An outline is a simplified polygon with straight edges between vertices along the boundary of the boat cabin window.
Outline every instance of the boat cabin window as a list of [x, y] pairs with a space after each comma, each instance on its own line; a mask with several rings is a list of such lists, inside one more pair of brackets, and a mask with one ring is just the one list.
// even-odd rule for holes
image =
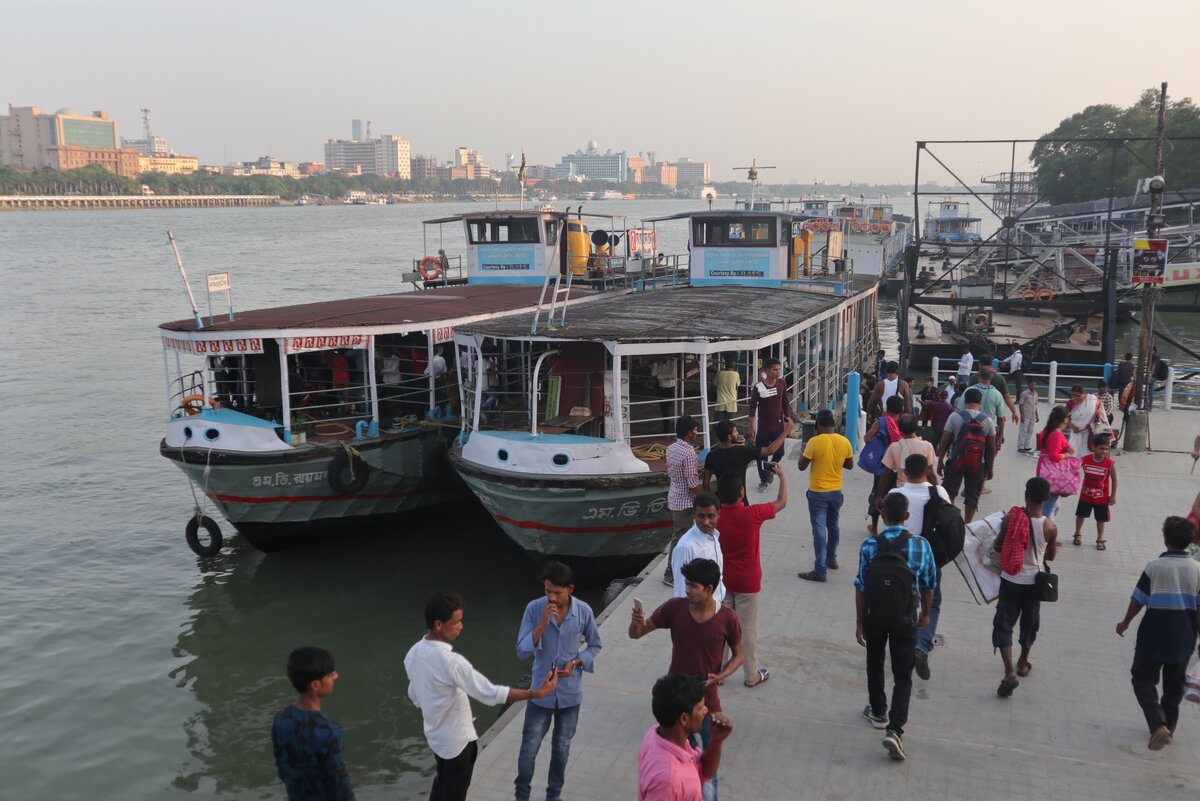
[[525, 218], [523, 219], [477, 220], [468, 223], [468, 231], [471, 244], [504, 243], [538, 243], [538, 226], [536, 218]]
[[740, 219], [736, 220], [706, 219], [698, 219], [693, 222], [693, 242], [696, 246], [767, 247], [776, 245], [776, 219]]
[[558, 237], [558, 221], [554, 220], [547, 220], [545, 223], [545, 244], [550, 247], [557, 245]]

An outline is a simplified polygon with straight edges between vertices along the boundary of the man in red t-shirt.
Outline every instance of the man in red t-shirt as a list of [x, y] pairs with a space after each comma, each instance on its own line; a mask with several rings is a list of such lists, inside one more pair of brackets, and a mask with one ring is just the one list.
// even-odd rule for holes
[[[682, 566], [687, 597], [670, 599], [658, 607], [647, 620], [640, 608], [634, 606], [628, 631], [630, 638], [638, 639], [658, 629], [670, 629], [672, 642], [670, 672], [700, 677], [706, 684], [705, 699], [709, 712], [722, 712], [717, 685], [736, 672], [743, 662], [741, 626], [736, 613], [714, 600], [713, 594], [721, 579], [721, 572], [715, 561], [698, 557]], [[702, 749], [707, 749], [712, 736], [710, 718], [706, 718], [699, 734]], [[732, 656], [729, 662], [721, 666], [725, 646], [731, 648]]]
[[744, 683], [751, 688], [769, 679], [769, 670], [758, 665], [756, 657], [756, 642], [758, 607], [762, 581], [762, 571], [760, 555], [760, 532], [763, 522], [774, 519], [787, 505], [787, 490], [785, 477], [781, 470], [775, 470], [779, 483], [776, 501], [748, 506], [743, 505], [745, 490], [743, 479], [735, 474], [723, 476], [718, 482], [718, 496], [722, 502], [721, 529], [721, 547], [724, 563], [724, 579], [726, 594], [722, 603], [736, 612], [742, 627], [745, 659], [743, 663]]

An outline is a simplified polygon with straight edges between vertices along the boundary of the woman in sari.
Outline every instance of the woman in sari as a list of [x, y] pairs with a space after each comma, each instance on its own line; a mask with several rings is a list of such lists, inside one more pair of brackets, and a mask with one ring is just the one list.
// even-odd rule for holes
[[1069, 442], [1075, 453], [1083, 453], [1090, 452], [1090, 445], [1094, 422], [1103, 416], [1103, 411], [1095, 395], [1087, 395], [1082, 386], [1076, 385], [1071, 388], [1071, 398], [1067, 403], [1065, 408], [1068, 414]]
[[[1042, 432], [1037, 435], [1039, 454], [1036, 475], [1049, 479], [1052, 468], [1067, 457], [1074, 455], [1076, 451], [1069, 443], [1063, 432], [1069, 424], [1067, 412], [1063, 406], [1056, 406], [1051, 409]], [[1063, 496], [1052, 492], [1042, 507], [1043, 516], [1050, 519], [1054, 516], [1058, 500]]]

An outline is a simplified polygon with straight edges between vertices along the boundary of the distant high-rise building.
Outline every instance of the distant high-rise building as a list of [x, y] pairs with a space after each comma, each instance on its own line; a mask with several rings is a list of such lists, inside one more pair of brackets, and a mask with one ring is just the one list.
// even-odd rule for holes
[[711, 183], [711, 165], [708, 161], [700, 162], [694, 162], [689, 158], [681, 158], [676, 162], [677, 172], [677, 182], [679, 187], [689, 187], [705, 185]]
[[628, 180], [639, 184], [643, 182], [644, 176], [644, 171], [648, 164], [647, 159], [642, 153], [627, 158], [627, 170]]
[[411, 149], [410, 142], [397, 135], [389, 135], [385, 134], [378, 141], [378, 153], [376, 164], [379, 174], [393, 176], [402, 180], [411, 180]]
[[586, 150], [562, 156], [557, 170], [564, 178], [573, 175], [580, 175], [592, 180], [602, 180], [616, 182], [624, 182], [629, 179], [626, 155], [624, 151], [616, 153], [610, 151], [600, 153], [597, 140], [591, 140]]
[[122, 146], [137, 150], [140, 155], [150, 157], [167, 155], [169, 152], [165, 138], [157, 136], [152, 136], [148, 138], [136, 139], [128, 139], [122, 138], [121, 142]]
[[[116, 123], [105, 111], [94, 111], [91, 116], [83, 116], [66, 107], [52, 114], [43, 114], [39, 107], [15, 107], [9, 104], [8, 115], [0, 116], [0, 162], [30, 169], [44, 167], [59, 169], [63, 156], [56, 152], [60, 148], [82, 148], [96, 151], [94, 164], [115, 165], [121, 161], [116, 153], [101, 153], [100, 150], [119, 151]], [[80, 151], [73, 151], [66, 159], [75, 166], [86, 166], [77, 162], [87, 159]]]
[[364, 122], [360, 119], [353, 119], [351, 123], [352, 131], [351, 139], [354, 141], [365, 141], [364, 128]]
[[376, 147], [375, 142], [351, 140], [340, 140], [330, 139], [324, 145], [325, 162], [329, 170], [369, 173], [378, 173], [376, 158]]
[[473, 149], [459, 146], [455, 151], [454, 164], [457, 166], [472, 166], [474, 170], [473, 178], [489, 178], [491, 175], [491, 168], [477, 151]]
[[674, 189], [677, 185], [678, 181], [678, 169], [676, 165], [667, 163], [654, 163], [645, 167], [642, 173], [643, 177], [643, 183], [654, 184], [659, 184], [666, 187]]
[[438, 163], [436, 157], [421, 155], [417, 155], [410, 158], [411, 180], [423, 180], [436, 178], [438, 174]]

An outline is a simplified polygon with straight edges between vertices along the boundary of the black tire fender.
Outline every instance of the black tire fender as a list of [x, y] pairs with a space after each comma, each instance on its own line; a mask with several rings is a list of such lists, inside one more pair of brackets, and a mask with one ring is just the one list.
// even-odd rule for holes
[[[221, 531], [217, 523], [208, 516], [201, 515], [192, 517], [188, 522], [185, 533], [186, 540], [189, 547], [196, 555], [205, 558], [216, 556], [222, 548], [223, 538]], [[200, 526], [204, 528], [210, 538], [207, 545], [201, 543], [199, 533]]]
[[362, 456], [342, 448], [334, 455], [328, 470], [328, 480], [332, 489], [340, 495], [356, 495], [364, 489], [370, 478], [370, 467]]

